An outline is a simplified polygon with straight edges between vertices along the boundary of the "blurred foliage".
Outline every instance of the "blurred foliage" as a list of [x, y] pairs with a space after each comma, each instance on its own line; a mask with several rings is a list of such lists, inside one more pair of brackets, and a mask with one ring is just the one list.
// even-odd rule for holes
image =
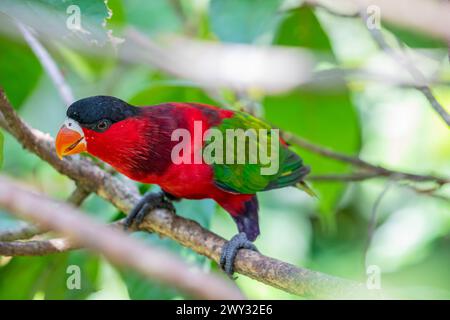
[[[316, 67], [318, 71], [339, 66], [355, 66], [367, 60], [368, 67], [390, 68], [389, 61], [380, 57], [360, 20], [317, 15], [313, 9], [304, 7], [286, 11], [280, 8], [286, 1], [229, 0], [175, 1], [114, 0], [78, 1], [43, 0], [39, 1], [19, 1], [35, 14], [40, 14], [38, 4], [53, 7], [65, 19], [67, 5], [76, 4], [81, 7], [82, 18], [91, 21], [98, 29], [89, 34], [66, 33], [69, 38], [73, 36], [88, 40], [106, 41], [110, 31], [119, 36], [130, 27], [156, 38], [167, 33], [217, 41], [264, 45], [278, 45], [311, 49], [321, 62]], [[274, 125], [332, 149], [355, 155], [359, 153], [364, 159], [406, 171], [450, 175], [448, 130], [430, 110], [426, 100], [414, 91], [378, 83], [352, 83], [348, 86], [339, 81], [331, 87], [307, 85], [276, 95], [258, 94], [262, 117]], [[312, 199], [293, 187], [259, 194], [261, 234], [255, 243], [263, 253], [294, 264], [344, 277], [366, 281], [364, 258], [370, 218], [375, 200], [385, 187], [385, 180], [375, 179], [359, 183], [323, 182], [312, 184], [320, 198]], [[380, 266], [382, 273], [382, 285], [395, 298], [450, 298], [450, 205], [447, 201], [419, 195], [407, 188], [394, 184], [379, 205], [377, 224], [366, 262]], [[146, 279], [130, 270], [117, 269], [96, 254], [79, 250], [45, 257], [0, 257], [0, 299], [98, 299], [102, 298], [169, 299], [189, 298], [169, 287]], [[114, 95], [137, 105], [157, 104], [172, 101], [186, 101], [236, 107], [240, 105], [235, 94], [225, 89], [214, 94], [188, 81], [177, 79], [149, 66], [124, 63], [113, 57], [90, 56], [55, 42], [48, 48], [78, 98], [100, 94]], [[22, 117], [33, 126], [54, 136], [65, 116], [64, 105], [52, 83], [29, 48], [19, 39], [0, 34], [0, 85]], [[2, 172], [17, 178], [56, 198], [66, 199], [74, 187], [73, 182], [58, 173], [47, 164], [25, 150], [11, 137], [0, 133], [0, 164], [4, 148]], [[184, 200], [175, 204], [178, 213], [227, 238], [235, 234], [236, 228], [231, 218], [211, 200]], [[133, 237], [174, 252], [189, 263], [209, 272], [219, 272], [216, 264], [168, 239], [161, 239], [156, 234], [136, 233]], [[351, 171], [347, 165], [296, 148], [315, 174], [342, 174]], [[236, 282], [249, 298], [299, 298], [240, 275]], [[121, 215], [112, 205], [92, 194], [81, 208], [98, 220], [109, 222]], [[411, 47], [438, 50], [442, 45], [418, 34], [387, 25], [387, 29]], [[79, 266], [82, 274], [81, 290], [68, 290], [66, 284], [69, 265]], [[0, 212], [0, 231], [17, 226], [21, 222], [4, 212]], [[0, 3], [0, 11], [20, 19], [27, 12], [13, 11], [5, 5], [17, 2], [6, 0]], [[450, 90], [445, 86], [439, 89], [439, 97], [444, 105], [450, 105]], [[448, 66], [437, 66], [433, 71], [447, 77], [450, 73]], [[51, 26], [66, 34], [65, 26]], [[109, 45], [100, 50], [116, 50]], [[109, 7], [113, 16], [107, 20]], [[140, 185], [144, 193], [148, 187]], [[441, 193], [448, 196], [448, 188]]]
[[206, 94], [203, 90], [199, 88], [195, 88], [187, 86], [168, 85], [160, 84], [161, 85], [156, 84], [149, 87], [149, 88], [141, 91], [131, 98], [130, 99], [130, 103], [137, 105], [144, 105], [157, 104], [169, 102], [185, 101], [188, 102], [196, 102], [216, 105], [217, 103]]
[[[26, 45], [17, 43], [1, 36], [0, 41], [2, 45], [2, 49], [0, 52], [0, 81], [11, 103], [16, 107], [20, 106], [32, 91], [42, 73], [42, 69], [39, 62]], [[15, 79], [19, 75], [27, 75], [21, 77], [21, 81], [11, 81], [11, 79]], [[20, 61], [20, 63], [14, 64], [10, 61]]]
[[[266, 97], [264, 102], [265, 110], [265, 118], [276, 126], [306, 138], [313, 142], [350, 154], [356, 154], [359, 149], [360, 139], [358, 115], [352, 103], [348, 89], [343, 87], [333, 89], [329, 92], [312, 88], [301, 88], [287, 94]], [[302, 7], [288, 14], [278, 29], [273, 42], [278, 45], [295, 46], [313, 49], [333, 56], [332, 48], [329, 40], [311, 9], [307, 7]], [[335, 207], [345, 186], [341, 183], [319, 184], [313, 186], [319, 193], [320, 207], [324, 214], [327, 225], [332, 227]], [[317, 174], [331, 172], [341, 173], [349, 171], [348, 165], [331, 160], [302, 149], [301, 154], [306, 164], [312, 164], [312, 173]], [[335, 132], [340, 134], [333, 135], [329, 132]], [[283, 108], [282, 113], [279, 108]]]
[[264, 1], [252, 0], [243, 1], [239, 0], [211, 0], [209, 13], [210, 13], [211, 28], [214, 33], [220, 40], [228, 42], [247, 43], [251, 43], [255, 41], [264, 34], [273, 30], [281, 17], [277, 12], [282, 1], [278, 0], [268, 0]]
[[384, 23], [384, 27], [388, 30], [392, 32], [400, 41], [407, 45], [411, 47], [418, 48], [446, 48], [447, 44], [443, 41], [435, 38], [429, 35], [425, 35], [419, 32], [412, 31], [398, 26], [391, 23]]
[[[80, 251], [32, 258], [32, 264], [29, 257], [16, 257], [4, 267], [0, 273], [0, 288], [8, 288], [8, 290], [0, 290], [0, 299], [31, 299], [35, 298], [37, 294], [43, 295], [46, 299], [84, 299], [94, 292], [96, 287], [96, 281], [98, 270], [98, 257], [92, 255], [81, 249]], [[68, 275], [66, 271], [70, 265], [82, 266], [83, 274], [81, 278], [81, 285], [79, 290], [67, 290], [66, 281], [60, 281], [66, 279]], [[15, 285], [10, 285], [12, 281]]]
[[[56, 38], [60, 40], [66, 37], [70, 37], [103, 45], [111, 38], [104, 26], [109, 15], [108, 9], [104, 0], [2, 0], [0, 3], [0, 11], [12, 18], [22, 22], [26, 22], [32, 27], [45, 21], [45, 29], [54, 31], [59, 36]], [[67, 32], [69, 24], [73, 32]]]

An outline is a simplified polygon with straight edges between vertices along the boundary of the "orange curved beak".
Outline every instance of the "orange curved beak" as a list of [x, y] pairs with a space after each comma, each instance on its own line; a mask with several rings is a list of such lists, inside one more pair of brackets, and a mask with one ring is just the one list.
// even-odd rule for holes
[[[76, 128], [69, 128], [66, 123], [65, 123], [58, 132], [55, 143], [56, 153], [61, 160], [63, 156], [66, 156], [76, 154], [87, 151], [86, 142], [84, 136], [80, 127], [76, 123]], [[75, 126], [71, 122], [71, 127]]]

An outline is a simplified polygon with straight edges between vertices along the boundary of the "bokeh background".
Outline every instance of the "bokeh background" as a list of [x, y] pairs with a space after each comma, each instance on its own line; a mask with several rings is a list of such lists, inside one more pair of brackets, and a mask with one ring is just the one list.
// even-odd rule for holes
[[[20, 18], [24, 11], [47, 6], [63, 11], [70, 4], [80, 5], [83, 20], [84, 14], [105, 31], [82, 36], [98, 40], [94, 55], [78, 50], [48, 35], [41, 35], [41, 39], [62, 71], [76, 98], [100, 94], [113, 95], [140, 106], [172, 101], [202, 102], [235, 109], [247, 108], [276, 126], [321, 145], [352, 155], [358, 155], [369, 162], [402, 171], [450, 176], [450, 137], [448, 128], [430, 107], [422, 93], [401, 82], [409, 76], [397, 63], [379, 49], [360, 18], [338, 16], [320, 8], [303, 5], [301, 1], [262, 0], [196, 0], [188, 1], [108, 0], [109, 14], [103, 1], [20, 1], [27, 5], [11, 11], [6, 0], [0, 7], [0, 84], [21, 116], [33, 126], [54, 136], [65, 116], [65, 105], [53, 83], [23, 39], [15, 33], [10, 17]], [[396, 182], [380, 177], [358, 182], [311, 181], [318, 198], [314, 199], [293, 188], [260, 193], [261, 235], [256, 242], [257, 247], [266, 255], [300, 266], [342, 277], [366, 282], [366, 266], [376, 265], [381, 272], [381, 285], [393, 298], [450, 299], [450, 188], [446, 185], [431, 194], [417, 192], [411, 186], [424, 190], [436, 186], [432, 183]], [[276, 45], [309, 49], [315, 59], [314, 74], [332, 70], [347, 71], [316, 79], [288, 91], [274, 93], [254, 88], [237, 92], [228, 88], [210, 91], [191, 81], [178, 78], [148, 64], [124, 61], [116, 55], [117, 47], [128, 45], [127, 41], [111, 46], [108, 30], [117, 38], [125, 38], [125, 29], [134, 28], [147, 37], [156, 40], [168, 35], [214, 42], [249, 44], [260, 47]], [[84, 250], [41, 257], [0, 257], [0, 299], [178, 299], [186, 297], [169, 287], [150, 281], [131, 271], [116, 268], [100, 256]], [[450, 69], [446, 44], [422, 34], [384, 24], [385, 39], [396, 49], [403, 50], [420, 70], [434, 79], [433, 92], [444, 106], [450, 105]], [[2, 173], [17, 178], [56, 198], [66, 199], [75, 187], [73, 182], [27, 151], [4, 132]], [[237, 231], [232, 219], [211, 200], [193, 201], [185, 200], [176, 204], [178, 214], [197, 221], [227, 239]], [[217, 265], [172, 241], [153, 234], [138, 233], [133, 236], [176, 253], [190, 263], [210, 272], [219, 272]], [[312, 168], [312, 175], [353, 173], [349, 165], [325, 158], [299, 148], [298, 152]], [[240, 275], [236, 282], [249, 299], [300, 299]], [[113, 206], [92, 194], [81, 207], [90, 215], [106, 223], [122, 216]], [[66, 289], [67, 265], [80, 265], [83, 285], [79, 291]], [[7, 213], [0, 211], [0, 231], [21, 224]], [[370, 220], [375, 211], [374, 235], [368, 248]], [[341, 13], [345, 9], [334, 3], [334, 9]], [[45, 26], [47, 21], [43, 18], [37, 22]]]

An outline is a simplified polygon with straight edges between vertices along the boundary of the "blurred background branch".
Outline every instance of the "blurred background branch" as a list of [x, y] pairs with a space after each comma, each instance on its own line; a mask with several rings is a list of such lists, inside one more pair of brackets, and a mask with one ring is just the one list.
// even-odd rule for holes
[[[359, 11], [352, 10], [345, 12], [339, 9], [336, 5], [324, 4], [328, 2], [326, 1], [309, 0], [304, 2], [310, 6], [322, 9], [329, 13], [340, 17], [351, 18], [361, 17], [374, 41], [377, 43], [378, 47], [393, 59], [401, 66], [407, 70], [413, 79], [413, 87], [422, 92], [429, 102], [431, 106], [450, 128], [450, 115], [442, 105], [441, 105], [433, 94], [428, 84], [430, 83], [419, 69], [415, 67], [413, 63], [408, 58], [406, 53], [401, 54], [389, 45], [380, 29], [380, 27], [375, 25], [369, 27], [369, 22], [377, 17], [369, 17], [370, 5], [376, 6], [380, 13], [380, 18], [384, 18], [381, 14], [381, 8], [375, 0], [372, 4], [368, 1], [359, 1], [364, 4]], [[450, 9], [450, 6], [444, 4], [445, 9]], [[432, 10], [437, 10], [434, 6]], [[407, 6], [411, 6], [410, 2]]]
[[57, 65], [48, 52], [37, 39], [32, 33], [27, 26], [16, 20], [16, 24], [22, 34], [25, 40], [33, 51], [40, 62], [52, 80], [60, 95], [64, 102], [68, 106], [75, 100], [71, 89], [66, 82], [64, 78]]
[[[34, 236], [42, 234], [50, 231], [41, 227], [37, 227], [33, 225], [25, 223], [19, 227], [11, 229], [0, 231], [0, 241], [6, 241], [23, 240], [33, 238]], [[90, 193], [80, 186], [75, 189], [67, 200], [67, 202], [77, 207], [79, 207], [88, 196]], [[21, 242], [17, 245], [22, 246], [25, 244]], [[13, 243], [9, 245], [14, 245]], [[51, 241], [50, 243], [51, 247]]]
[[[53, 201], [43, 196], [29, 191], [17, 184], [4, 177], [0, 177], [0, 206], [12, 213], [16, 214], [23, 218], [34, 220], [49, 228], [69, 236], [71, 240], [80, 245], [85, 246], [102, 254], [118, 265], [135, 269], [145, 276], [167, 283], [195, 297], [206, 299], [242, 299], [243, 297], [236, 287], [231, 282], [214, 275], [193, 270], [184, 262], [175, 256], [160, 249], [145, 245], [121, 232], [112, 229], [97, 222], [75, 209], [63, 203]], [[55, 239], [52, 244], [58, 246], [65, 246], [65, 241], [61, 241], [57, 244]], [[39, 251], [39, 244], [35, 247]]]
[[[450, 126], [450, 115], [436, 99], [427, 83], [425, 77], [418, 68], [416, 68], [412, 62], [408, 58], [405, 53], [402, 54], [393, 49], [386, 41], [381, 30], [377, 27], [367, 28], [373, 39], [379, 47], [382, 50], [404, 68], [408, 71], [416, 83], [415, 87], [421, 92], [422, 92], [429, 102], [431, 106], [445, 122], [449, 128]], [[366, 25], [369, 18], [366, 7], [359, 12], [363, 21]], [[449, 5], [448, 9], [450, 9]]]
[[450, 178], [434, 176], [432, 175], [424, 175], [398, 171], [385, 168], [381, 166], [375, 165], [361, 159], [359, 157], [346, 155], [312, 143], [302, 138], [293, 135], [289, 133], [283, 133], [282, 136], [287, 142], [298, 146], [320, 155], [326, 157], [342, 162], [348, 163], [352, 165], [363, 169], [369, 171], [368, 173], [362, 173], [351, 175], [343, 175], [339, 176], [335, 175], [323, 176], [310, 176], [314, 180], [334, 180], [355, 181], [359, 181], [376, 177], [387, 177], [396, 180], [408, 180], [418, 182], [425, 182], [429, 181], [437, 183], [438, 185], [442, 185], [450, 183]]

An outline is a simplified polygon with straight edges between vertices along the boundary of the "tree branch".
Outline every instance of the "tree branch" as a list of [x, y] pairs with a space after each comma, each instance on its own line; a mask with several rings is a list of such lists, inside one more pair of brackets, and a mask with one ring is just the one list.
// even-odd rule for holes
[[[450, 116], [442, 105], [436, 99], [427, 83], [426, 78], [419, 69], [415, 67], [407, 57], [408, 56], [400, 54], [396, 51], [387, 43], [381, 30], [375, 27], [371, 28], [367, 28], [374, 41], [377, 43], [378, 47], [382, 50], [401, 66], [408, 72], [417, 84], [416, 89], [423, 93], [436, 113], [443, 119], [446, 124], [450, 127]], [[364, 23], [368, 20], [368, 16], [365, 8], [359, 12]]]
[[163, 250], [143, 243], [126, 235], [122, 232], [101, 224], [74, 208], [64, 203], [55, 201], [47, 198], [42, 195], [29, 191], [7, 178], [0, 176], [0, 206], [12, 213], [24, 218], [33, 220], [51, 229], [62, 233], [68, 236], [70, 240], [53, 241], [52, 245], [63, 248], [67, 245], [67, 241], [73, 241], [76, 245], [81, 245], [105, 255], [108, 259], [118, 265], [131, 268], [150, 278], [169, 284], [195, 297], [207, 299], [243, 299], [242, 295], [230, 281], [220, 278], [215, 275], [194, 270], [186, 263], [174, 255]]
[[[408, 180], [416, 182], [435, 182], [440, 187], [445, 184], [450, 183], [450, 178], [431, 175], [423, 175], [412, 173], [398, 171], [385, 168], [378, 165], [375, 165], [363, 160], [356, 156], [350, 156], [313, 143], [303, 138], [296, 136], [291, 133], [279, 130], [282, 137], [288, 144], [294, 145], [319, 155], [342, 162], [350, 164], [361, 169], [361, 172], [356, 172], [349, 174], [334, 174], [308, 175], [307, 180], [318, 181], [341, 181], [346, 182], [361, 181], [374, 178], [385, 177], [390, 179], [399, 181], [404, 180]], [[260, 104], [251, 99], [244, 92], [239, 92], [239, 104], [243, 104], [243, 110], [253, 115], [255, 109], [261, 109]]]
[[379, 178], [380, 176], [378, 173], [374, 172], [354, 172], [356, 173], [344, 174], [329, 174], [311, 175], [306, 178], [311, 181], [326, 182], [334, 181], [339, 182], [355, 182], [362, 181], [374, 178]]
[[[49, 230], [29, 224], [24, 224], [11, 230], [0, 231], [0, 241], [9, 241], [29, 239], [35, 236], [48, 232]], [[83, 188], [78, 186], [69, 197], [67, 201], [77, 207], [81, 205], [84, 200], [89, 196], [90, 192], [87, 191]], [[20, 246], [24, 243], [23, 242], [19, 242]]]
[[384, 20], [411, 30], [415, 30], [447, 41], [450, 40], [450, 4], [442, 1], [407, 0], [341, 0], [341, 3], [353, 4], [357, 8], [366, 8], [369, 6], [376, 6], [382, 14], [381, 17]]
[[40, 256], [47, 255], [55, 253], [65, 252], [69, 250], [76, 249], [76, 246], [66, 238], [54, 238], [56, 239], [44, 240], [16, 241], [4, 242], [0, 240], [0, 255], [7, 256]]
[[38, 234], [42, 233], [41, 229], [33, 225], [26, 223], [22, 223], [24, 224], [20, 226], [13, 229], [8, 230], [0, 231], [0, 245], [2, 243], [1, 242], [5, 242], [18, 240], [25, 239], [29, 239], [33, 237]]
[[[95, 193], [110, 202], [120, 210], [127, 214], [137, 203], [141, 196], [134, 190], [128, 187], [117, 178], [102, 170], [92, 161], [83, 157], [67, 157], [60, 161], [54, 150], [54, 141], [50, 136], [31, 128], [19, 118], [5, 97], [4, 93], [0, 90], [0, 110], [4, 116], [4, 120], [0, 119], [0, 123], [26, 148], [54, 167], [58, 171], [72, 179], [85, 189]], [[296, 267], [290, 264], [264, 256], [259, 253], [247, 250], [240, 250], [235, 261], [235, 270], [254, 279], [291, 293], [303, 296], [320, 297], [356, 297], [369, 294], [364, 285], [306, 269]], [[193, 250], [198, 253], [218, 262], [222, 247], [225, 243], [224, 239], [201, 227], [198, 223], [178, 216], [166, 210], [153, 210], [146, 217], [139, 229], [158, 233], [168, 237]]]
[[[426, 78], [420, 70], [414, 66], [414, 64], [408, 59], [406, 55], [401, 55], [390, 46], [385, 39], [381, 30], [375, 27], [367, 28], [371, 36], [381, 50], [382, 50], [394, 60], [410, 74], [415, 84], [413, 87], [422, 93], [427, 99], [434, 110], [444, 121], [450, 128], [450, 115], [434, 96]], [[344, 13], [336, 10], [316, 0], [310, 0], [306, 1], [307, 5], [322, 9], [333, 15], [350, 18], [361, 17], [364, 23], [369, 19], [366, 10], [369, 4], [361, 5], [361, 10], [358, 12]], [[446, 4], [444, 5], [450, 9], [450, 5]]]
[[[388, 177], [397, 180], [409, 180], [417, 182], [425, 182], [430, 181], [442, 185], [450, 183], [450, 178], [442, 177], [431, 175], [424, 175], [388, 169], [377, 165], [372, 164], [355, 156], [351, 156], [331, 150], [325, 147], [316, 145], [304, 139], [285, 132], [281, 136], [289, 143], [295, 145], [317, 154], [364, 169], [370, 172], [356, 176], [340, 176], [337, 180], [344, 178], [341, 180], [350, 180], [354, 178], [357, 181], [375, 177], [376, 176]], [[336, 175], [325, 177], [330, 179], [336, 178]], [[316, 176], [315, 180], [321, 180], [320, 176]]]
[[[384, 177], [375, 172], [354, 172], [356, 173], [344, 174], [330, 174], [312, 175], [307, 177], [308, 181], [325, 182], [357, 182], [375, 178], [384, 178]], [[423, 195], [433, 197], [443, 201], [450, 202], [450, 198], [440, 194], [435, 193], [442, 187], [441, 183], [433, 187], [424, 189], [419, 188], [416, 186], [409, 184], [400, 183], [399, 186], [408, 188], [420, 195]], [[402, 178], [395, 175], [388, 177], [391, 181], [397, 181]]]
[[76, 188], [69, 197], [67, 201], [77, 207], [81, 205], [84, 201], [90, 194], [91, 193], [81, 186], [77, 186]]

